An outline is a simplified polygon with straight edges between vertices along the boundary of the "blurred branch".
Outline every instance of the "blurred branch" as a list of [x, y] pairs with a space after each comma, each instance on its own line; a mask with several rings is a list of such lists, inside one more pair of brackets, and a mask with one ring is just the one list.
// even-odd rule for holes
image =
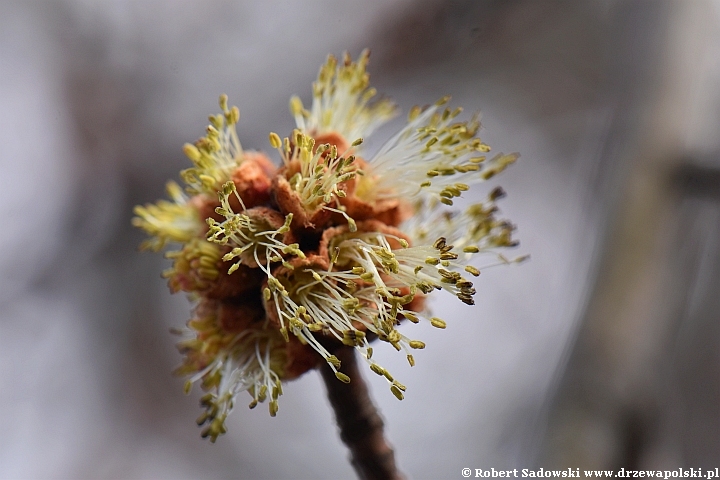
[[715, 200], [720, 200], [720, 168], [695, 164], [696, 163], [687, 163], [678, 166], [672, 175], [672, 181], [675, 188], [679, 190], [682, 194], [690, 196], [709, 198]]
[[623, 106], [614, 122], [618, 128], [610, 139], [608, 152], [619, 166], [611, 184], [619, 186], [607, 202], [607, 225], [595, 279], [567, 363], [552, 401], [540, 460], [544, 466], [580, 466], [587, 468], [649, 468], [679, 464], [683, 451], [675, 444], [666, 442], [664, 437], [672, 389], [668, 376], [674, 343], [690, 287], [697, 244], [680, 250], [683, 241], [682, 202], [686, 196], [718, 197], [720, 193], [720, 171], [690, 163], [686, 153], [686, 133], [692, 123], [692, 85], [708, 56], [704, 28], [712, 17], [709, 2], [653, 2], [651, 16], [636, 3], [619, 3], [616, 13], [625, 18], [616, 35], [623, 47], [616, 57], [623, 60], [613, 67], [619, 74]]

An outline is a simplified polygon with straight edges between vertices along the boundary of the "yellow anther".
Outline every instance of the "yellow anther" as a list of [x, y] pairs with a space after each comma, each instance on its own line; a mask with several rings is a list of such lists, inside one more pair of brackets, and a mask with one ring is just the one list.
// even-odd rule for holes
[[443, 329], [446, 328], [446, 322], [441, 319], [437, 317], [433, 317], [429, 320], [431, 321], [431, 325], [437, 328]]
[[450, 101], [451, 97], [450, 95], [446, 95], [439, 99], [435, 104], [435, 105], [440, 106], [442, 106], [446, 104]]
[[351, 378], [341, 372], [336, 372], [335, 374], [336, 378], [343, 382], [344, 383], [349, 384], [351, 380], [349, 379]]
[[183, 147], [183, 152], [188, 158], [194, 162], [198, 162], [201, 158], [201, 154], [196, 146], [189, 143], [186, 143]]
[[479, 276], [480, 274], [480, 270], [473, 266], [469, 265], [465, 267], [465, 271], [466, 271], [474, 276]]
[[291, 112], [294, 116], [302, 114], [304, 109], [302, 102], [299, 97], [293, 95], [290, 100], [289, 106]]
[[239, 121], [240, 113], [238, 107], [234, 106], [230, 109], [229, 115], [225, 117], [229, 125], [233, 125], [237, 123]]
[[340, 368], [341, 364], [341, 363], [337, 357], [333, 355], [330, 355], [330, 356], [326, 358], [326, 360], [328, 363], [332, 365], [336, 368]]
[[210, 419], [210, 416], [208, 412], [203, 412], [196, 420], [197, 425], [200, 426], [202, 425]]
[[221, 94], [219, 97], [219, 105], [223, 112], [227, 110], [228, 100], [228, 96], [225, 94]]
[[407, 357], [408, 362], [412, 368], [413, 367], [415, 366], [415, 361], [413, 355], [409, 354], [408, 353]]
[[403, 311], [403, 316], [413, 323], [418, 323], [419, 321], [418, 317], [414, 314], [410, 312], [406, 311], [404, 313]]
[[417, 106], [413, 106], [410, 110], [408, 116], [408, 121], [412, 122], [414, 120], [419, 116], [422, 111], [421, 107]]
[[390, 389], [394, 396], [399, 400], [403, 400], [404, 398], [404, 396], [402, 392], [396, 385], [392, 385]]
[[279, 136], [275, 132], [271, 132], [269, 135], [269, 140], [270, 144], [274, 149], [278, 149], [282, 146], [282, 142]]

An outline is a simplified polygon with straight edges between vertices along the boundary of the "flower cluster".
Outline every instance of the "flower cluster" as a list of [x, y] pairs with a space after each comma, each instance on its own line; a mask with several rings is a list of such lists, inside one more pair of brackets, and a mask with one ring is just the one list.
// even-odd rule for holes
[[407, 125], [374, 154], [365, 153], [362, 139], [396, 114], [396, 106], [370, 88], [366, 67], [369, 54], [365, 50], [355, 62], [347, 54], [339, 61], [331, 55], [313, 85], [312, 105], [308, 110], [296, 96], [289, 103], [297, 128], [286, 138], [270, 132], [269, 145], [278, 152], [282, 163], [276, 166], [264, 152], [243, 150], [236, 132], [239, 110], [228, 106], [226, 95], [220, 98], [222, 113], [212, 116], [205, 136], [183, 148], [193, 166], [181, 172], [184, 190], [176, 183], [167, 184], [170, 200], [136, 208], [133, 223], [151, 235], [142, 247], [157, 251], [172, 243], [180, 246], [166, 253], [173, 265], [164, 272], [172, 292], [186, 291], [195, 303], [193, 317], [179, 333], [186, 337], [177, 345], [185, 358], [176, 373], [187, 377], [186, 391], [197, 381], [206, 393], [200, 401], [205, 410], [198, 420], [211, 442], [226, 431], [225, 420], [241, 391], [250, 393], [250, 408], [269, 399], [270, 415], [276, 415], [283, 382], [295, 378], [325, 361], [341, 382], [350, 382], [334, 352], [343, 345], [357, 349], [373, 372], [386, 378], [392, 393], [401, 400], [406, 388], [373, 359], [372, 341], [385, 342], [405, 354], [410, 365], [414, 365], [413, 351], [426, 345], [401, 333], [397, 328], [404, 319], [414, 323], [425, 321], [438, 328], [446, 328], [445, 321], [424, 312], [425, 297], [435, 290], [444, 290], [471, 306], [475, 292], [471, 279], [481, 274], [475, 259], [486, 253], [507, 264], [499, 249], [515, 246], [512, 223], [497, 218], [496, 201], [504, 195], [500, 188], [493, 189], [486, 201], [457, 212], [449, 208], [471, 185], [491, 178], [517, 159], [517, 154], [488, 156], [490, 148], [478, 138], [479, 120], [457, 121], [461, 109], [446, 108], [447, 97], [428, 107], [411, 109]]

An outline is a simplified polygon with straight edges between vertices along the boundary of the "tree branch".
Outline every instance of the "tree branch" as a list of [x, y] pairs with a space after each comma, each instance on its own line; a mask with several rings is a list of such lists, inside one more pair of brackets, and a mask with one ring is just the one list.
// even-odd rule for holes
[[369, 395], [367, 386], [359, 370], [354, 349], [345, 346], [333, 352], [341, 362], [341, 371], [351, 378], [351, 382], [346, 384], [338, 380], [333, 372], [326, 364], [321, 367], [321, 373], [328, 392], [328, 397], [334, 410], [342, 441], [347, 445], [351, 453], [351, 463], [361, 479], [374, 480], [401, 480], [405, 478], [397, 469], [392, 448], [383, 436], [383, 421]]

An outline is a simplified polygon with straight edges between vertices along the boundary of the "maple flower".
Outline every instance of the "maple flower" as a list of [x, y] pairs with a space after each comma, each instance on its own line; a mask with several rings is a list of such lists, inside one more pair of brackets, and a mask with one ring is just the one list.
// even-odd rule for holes
[[239, 111], [237, 107], [228, 108], [226, 94], [220, 98], [220, 105], [223, 112], [209, 117], [210, 124], [207, 128], [207, 135], [201, 138], [193, 144], [186, 143], [182, 149], [186, 155], [193, 163], [193, 167], [183, 170], [181, 176], [185, 182], [190, 193], [204, 193], [214, 194], [226, 181], [230, 180], [233, 171], [243, 162], [243, 150], [237, 135], [235, 126], [239, 119]]
[[206, 135], [183, 149], [193, 165], [180, 173], [186, 191], [172, 181], [167, 188], [170, 200], [136, 207], [133, 223], [151, 236], [142, 246], [156, 251], [175, 244], [165, 255], [173, 264], [163, 273], [172, 292], [185, 291], [195, 306], [185, 328], [175, 330], [184, 338], [177, 345], [184, 358], [176, 373], [187, 378], [186, 392], [196, 383], [206, 392], [201, 398], [203, 435], [213, 441], [226, 431], [226, 420], [242, 391], [250, 394], [250, 408], [267, 401], [271, 416], [277, 415], [284, 383], [326, 363], [340, 382], [352, 382], [335, 353], [339, 348], [355, 348], [373, 372], [386, 378], [391, 393], [402, 401], [407, 388], [374, 359], [372, 343], [385, 343], [405, 354], [410, 366], [416, 365], [413, 353], [427, 344], [410, 336], [402, 324], [424, 322], [443, 330], [448, 322], [425, 311], [425, 298], [437, 290], [449, 293], [466, 305], [474, 305], [475, 279], [486, 265], [478, 265], [478, 259], [491, 254], [497, 263], [513, 263], [501, 252], [518, 244], [513, 238], [514, 224], [498, 217], [497, 202], [505, 193], [497, 186], [484, 202], [472, 204], [462, 211], [451, 208], [454, 200], [475, 185], [488, 180], [518, 159], [518, 154], [489, 155], [490, 147], [478, 138], [479, 116], [460, 122], [461, 109], [447, 107], [449, 96], [425, 108], [412, 108], [406, 125], [372, 155], [363, 150], [363, 139], [396, 114], [396, 106], [369, 86], [367, 50], [355, 61], [346, 53], [340, 62], [330, 55], [313, 86], [313, 103], [307, 110], [297, 96], [291, 98], [290, 109], [298, 127], [285, 137], [270, 132], [269, 144], [280, 155], [278, 167], [263, 152], [243, 150], [236, 129], [240, 112], [220, 96], [221, 114], [211, 116]]
[[141, 249], [148, 249], [159, 252], [167, 243], [185, 243], [190, 241], [202, 231], [203, 223], [198, 210], [189, 200], [177, 183], [169, 181], [166, 187], [168, 195], [173, 201], [161, 200], [154, 204], [149, 204], [145, 206], [136, 206], [134, 212], [136, 216], [132, 219], [132, 224], [146, 231], [151, 237], [141, 244]]
[[424, 110], [416, 107], [410, 112], [407, 125], [393, 137], [369, 160], [366, 182], [372, 183], [372, 187], [363, 190], [367, 199], [400, 198], [410, 199], [433, 196], [446, 205], [453, 205], [452, 198], [457, 197], [469, 189], [469, 185], [491, 178], [517, 159], [517, 154], [504, 155], [499, 153], [488, 160], [485, 155], [491, 148], [476, 137], [480, 124], [477, 114], [465, 122], [452, 122], [462, 112], [461, 108], [440, 110], [451, 98], [445, 97]]
[[372, 102], [377, 93], [374, 88], [369, 87], [369, 76], [366, 69], [369, 58], [369, 50], [364, 50], [357, 61], [353, 62], [349, 54], [345, 52], [341, 65], [334, 56], [330, 55], [318, 74], [317, 81], [313, 83], [313, 99], [310, 111], [305, 109], [299, 97], [293, 96], [290, 102], [290, 108], [299, 129], [316, 137], [322, 137], [336, 134], [352, 141], [369, 135], [380, 126], [395, 116], [397, 111], [396, 106], [386, 98]]

